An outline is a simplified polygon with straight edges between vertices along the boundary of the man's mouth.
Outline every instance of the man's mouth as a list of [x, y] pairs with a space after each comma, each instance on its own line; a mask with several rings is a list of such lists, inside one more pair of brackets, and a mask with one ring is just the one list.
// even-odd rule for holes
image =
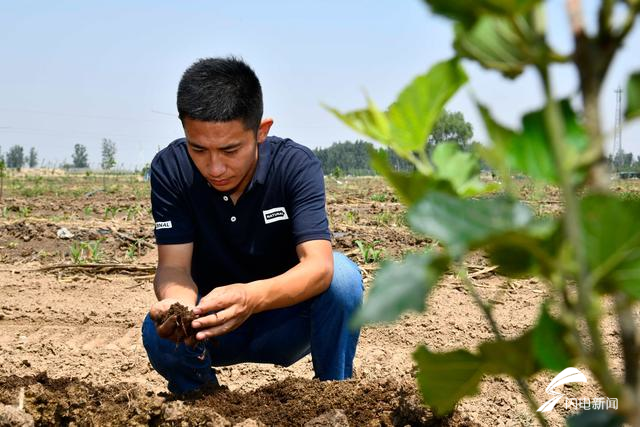
[[210, 181], [213, 185], [218, 186], [223, 186], [229, 183], [230, 181], [230, 179], [221, 179], [219, 180], [212, 180]]

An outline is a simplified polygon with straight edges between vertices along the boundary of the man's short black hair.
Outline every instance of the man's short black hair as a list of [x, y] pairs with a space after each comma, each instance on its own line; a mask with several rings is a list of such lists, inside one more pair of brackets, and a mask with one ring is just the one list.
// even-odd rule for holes
[[190, 66], [184, 73], [178, 86], [177, 105], [180, 119], [189, 118], [202, 121], [225, 122], [240, 119], [243, 123], [246, 129], [251, 129], [257, 132], [263, 113], [263, 106], [261, 85], [254, 71], [243, 61], [234, 57], [225, 58], [208, 58], [200, 59]]

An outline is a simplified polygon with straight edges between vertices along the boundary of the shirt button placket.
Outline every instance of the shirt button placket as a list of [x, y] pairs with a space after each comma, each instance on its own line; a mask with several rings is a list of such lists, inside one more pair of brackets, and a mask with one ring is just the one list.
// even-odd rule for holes
[[[236, 216], [232, 216], [231, 215], [230, 220], [234, 224], [237, 220]], [[225, 196], [224, 194], [223, 199], [225, 202], [229, 201], [229, 198], [226, 194]]]

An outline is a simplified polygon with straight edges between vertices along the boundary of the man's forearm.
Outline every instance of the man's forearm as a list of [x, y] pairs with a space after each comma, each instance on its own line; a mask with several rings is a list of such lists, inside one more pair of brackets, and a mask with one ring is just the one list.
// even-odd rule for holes
[[174, 267], [159, 267], [156, 272], [154, 283], [155, 294], [159, 301], [170, 298], [175, 299], [183, 303], [191, 306], [195, 305], [197, 298], [197, 288], [188, 272], [183, 269]]
[[284, 273], [272, 278], [251, 282], [247, 284], [251, 289], [252, 296], [255, 300], [255, 312], [259, 312], [294, 305], [311, 298], [323, 292], [329, 287], [333, 273], [333, 266], [319, 259], [315, 259], [300, 263]]

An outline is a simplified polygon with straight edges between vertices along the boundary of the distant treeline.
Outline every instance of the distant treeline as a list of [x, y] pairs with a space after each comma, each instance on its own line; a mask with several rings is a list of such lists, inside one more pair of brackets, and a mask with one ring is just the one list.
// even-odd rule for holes
[[[375, 149], [372, 143], [360, 140], [353, 142], [348, 141], [335, 143], [327, 148], [314, 148], [314, 152], [321, 162], [323, 170], [326, 175], [334, 175], [339, 176], [344, 174], [355, 175], [375, 175], [376, 173], [369, 163], [369, 150]], [[408, 171], [413, 170], [413, 165], [409, 162], [399, 157], [396, 153], [389, 149], [378, 149], [386, 151], [388, 158], [397, 170]]]
[[633, 153], [629, 152], [628, 153], [623, 150], [621, 150], [614, 154], [609, 154], [607, 159], [610, 170], [617, 172], [640, 172], [640, 156], [638, 154], [634, 160]]
[[[358, 140], [354, 142], [347, 141], [335, 143], [327, 148], [317, 148], [313, 151], [322, 163], [324, 173], [338, 175], [343, 173], [353, 175], [371, 175], [376, 174], [369, 163], [369, 150], [374, 148], [372, 144], [365, 141]], [[473, 126], [466, 121], [462, 113], [444, 110], [434, 125], [431, 133], [425, 142], [425, 148], [429, 153], [438, 144], [444, 142], [455, 142], [463, 149], [469, 149], [471, 140], [473, 136]], [[397, 171], [411, 171], [414, 167], [410, 162], [400, 157], [390, 149], [379, 149], [387, 152], [387, 158]]]

